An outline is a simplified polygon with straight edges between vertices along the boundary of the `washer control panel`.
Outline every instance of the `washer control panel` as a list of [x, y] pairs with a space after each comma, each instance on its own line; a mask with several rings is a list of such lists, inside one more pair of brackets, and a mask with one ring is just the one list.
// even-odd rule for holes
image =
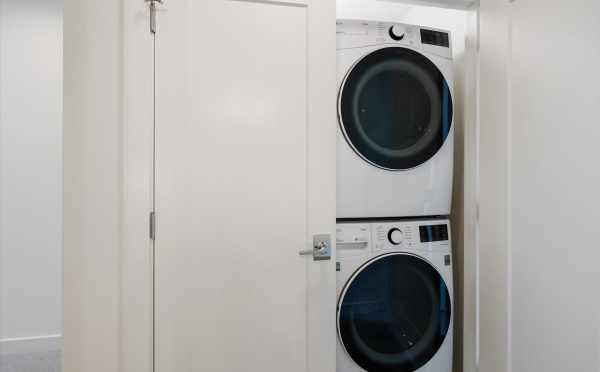
[[395, 245], [399, 245], [403, 242], [404, 236], [404, 234], [402, 230], [396, 227], [394, 227], [388, 231], [388, 240], [391, 244]]
[[340, 224], [337, 226], [336, 233], [337, 233], [336, 240], [336, 244], [366, 244], [370, 243], [371, 237], [371, 232], [369, 224], [362, 224], [358, 223], [356, 224]]
[[420, 225], [419, 230], [420, 242], [423, 243], [438, 242], [449, 241], [449, 230], [448, 225], [444, 223], [445, 224], [436, 224]]
[[448, 220], [424, 220], [420, 221], [406, 221], [390, 222], [372, 223], [373, 246], [375, 250], [414, 249], [429, 250], [446, 247], [450, 246], [450, 224]]
[[347, 224], [338, 224], [336, 230], [336, 235], [337, 257], [344, 258], [368, 255], [371, 251], [371, 225], [364, 223], [349, 223]]
[[373, 224], [373, 233], [374, 247], [376, 250], [397, 249], [408, 249], [415, 248], [414, 231], [414, 227], [412, 223], [396, 222], [386, 222], [384, 223], [377, 223]]
[[337, 241], [338, 257], [354, 257], [381, 251], [394, 250], [448, 250], [450, 246], [450, 220], [436, 220], [396, 221], [388, 221], [361, 223], [361, 222], [338, 223], [337, 228]]

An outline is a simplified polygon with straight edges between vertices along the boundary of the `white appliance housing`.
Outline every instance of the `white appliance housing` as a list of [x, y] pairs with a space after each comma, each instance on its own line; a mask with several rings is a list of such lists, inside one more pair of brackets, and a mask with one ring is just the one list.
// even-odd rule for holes
[[337, 147], [337, 218], [367, 218], [445, 216], [450, 214], [452, 194], [454, 149], [453, 102], [453, 65], [450, 32], [416, 26], [372, 21], [338, 20], [337, 27], [338, 134]]
[[453, 324], [453, 285], [452, 252], [450, 237], [450, 222], [446, 220], [422, 220], [409, 221], [359, 222], [337, 223], [337, 250], [338, 254], [337, 291], [338, 306], [337, 311], [338, 338], [337, 347], [337, 372], [377, 372], [384, 371], [407, 372], [452, 372]]

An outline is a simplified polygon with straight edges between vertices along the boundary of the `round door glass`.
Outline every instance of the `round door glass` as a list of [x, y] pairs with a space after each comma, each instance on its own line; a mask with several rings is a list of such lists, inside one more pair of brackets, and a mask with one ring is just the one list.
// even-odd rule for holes
[[355, 65], [346, 78], [340, 94], [339, 116], [344, 135], [354, 151], [366, 161], [381, 168], [392, 170], [404, 170], [419, 166], [428, 160], [439, 151], [450, 132], [453, 110], [452, 98], [449, 87], [441, 72], [430, 60], [421, 54], [406, 48], [391, 47], [378, 50], [366, 56]]
[[425, 261], [414, 256], [405, 254], [391, 254], [374, 259], [363, 267], [351, 280], [347, 285], [343, 296], [340, 300], [338, 312], [338, 324], [341, 340], [348, 354], [360, 367], [369, 372], [409, 372], [417, 370], [429, 361], [440, 348], [449, 330], [451, 315], [451, 302], [448, 290], [444, 281], [435, 268]]

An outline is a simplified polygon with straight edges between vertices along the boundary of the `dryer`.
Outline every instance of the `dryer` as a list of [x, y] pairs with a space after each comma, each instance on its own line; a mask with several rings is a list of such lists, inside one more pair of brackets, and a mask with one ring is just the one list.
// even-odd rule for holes
[[337, 218], [444, 216], [450, 214], [452, 194], [454, 149], [453, 102], [453, 65], [450, 32], [412, 25], [368, 21], [338, 20], [337, 25], [338, 123], [337, 158]]
[[452, 306], [453, 296], [452, 250], [450, 238], [450, 224], [448, 220], [418, 220], [414, 221], [357, 222], [337, 224], [337, 234], [338, 270], [337, 275], [337, 328], [338, 332], [337, 353], [337, 372], [452, 372], [453, 322]]

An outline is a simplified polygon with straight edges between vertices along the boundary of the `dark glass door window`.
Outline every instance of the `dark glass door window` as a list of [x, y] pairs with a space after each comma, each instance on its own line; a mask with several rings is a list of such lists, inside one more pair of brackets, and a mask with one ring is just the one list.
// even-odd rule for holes
[[341, 340], [348, 354], [360, 367], [369, 372], [412, 372], [423, 366], [434, 356], [441, 346], [449, 330], [451, 315], [451, 300], [444, 280], [433, 266], [424, 260], [410, 254], [389, 254], [374, 259], [365, 265], [347, 284], [339, 303], [338, 314], [338, 324]]
[[441, 72], [430, 60], [421, 54], [409, 49], [398, 47], [391, 47], [378, 50], [366, 56], [355, 65], [346, 78], [340, 92], [339, 116], [344, 135], [354, 151], [366, 161], [378, 167], [391, 170], [403, 170], [413, 168], [424, 163], [439, 151], [450, 131], [453, 112], [452, 98], [449, 87]]

